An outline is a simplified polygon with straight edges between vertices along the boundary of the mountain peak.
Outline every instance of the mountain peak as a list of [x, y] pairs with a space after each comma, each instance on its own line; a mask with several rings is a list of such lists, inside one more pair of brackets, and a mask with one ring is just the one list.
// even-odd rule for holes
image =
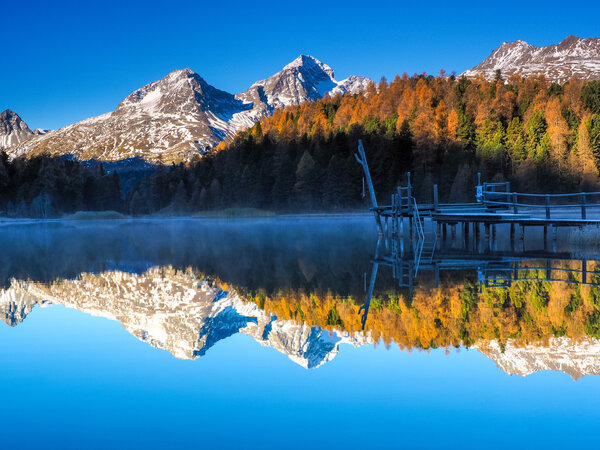
[[198, 76], [192, 69], [188, 68], [183, 68], [185, 69], [178, 69], [171, 72], [165, 77], [164, 76], [163, 80], [175, 80], [193, 77]]
[[0, 149], [11, 147], [31, 138], [33, 134], [27, 125], [18, 114], [6, 108], [0, 115]]
[[305, 68], [311, 70], [319, 70], [326, 73], [328, 75], [333, 78], [334, 77], [334, 73], [331, 67], [312, 56], [302, 54], [290, 63], [283, 67], [283, 71], [298, 68]]
[[581, 40], [582, 39], [574, 35], [568, 35], [564, 40], [559, 43], [561, 44], [565, 44], [570, 45]]
[[598, 63], [600, 56], [600, 38], [583, 39], [576, 36], [570, 35], [558, 44], [538, 47], [521, 40], [503, 44], [492, 52], [490, 56], [472, 69], [465, 71], [462, 75], [468, 77], [482, 77], [489, 80], [494, 80], [496, 70], [501, 70], [504, 76], [515, 74], [526, 77], [533, 75], [544, 75], [550, 82], [563, 83], [576, 76], [585, 80], [600, 79], [600, 67]]
[[511, 42], [503, 42], [494, 52], [498, 52], [502, 50], [510, 50], [519, 48], [520, 49], [524, 49], [533, 48], [534, 46], [523, 40], [519, 40], [521, 39]]
[[22, 121], [22, 120], [18, 114], [13, 111], [9, 109], [5, 109], [4, 111], [0, 113], [0, 121], [5, 122], [3, 121], [8, 121], [15, 120]]

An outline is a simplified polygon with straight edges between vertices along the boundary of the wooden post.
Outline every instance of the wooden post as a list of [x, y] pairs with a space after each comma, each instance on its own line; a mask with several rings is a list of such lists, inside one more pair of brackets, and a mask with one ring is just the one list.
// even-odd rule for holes
[[514, 214], [518, 214], [518, 198], [516, 193], [515, 192], [512, 196], [513, 208], [513, 212]]
[[483, 195], [482, 193], [483, 200], [483, 204], [485, 208], [487, 208], [486, 195], [487, 187], [487, 183], [484, 182], [483, 185]]
[[[371, 208], [374, 209], [378, 206], [374, 189], [363, 145], [361, 140], [359, 138], [358, 145], [358, 154], [354, 155], [358, 163], [362, 166], [365, 178], [367, 182], [370, 198], [371, 204]], [[379, 230], [379, 235], [383, 234], [383, 228], [380, 215], [378, 211], [374, 210], [374, 214], [377, 225]]]
[[401, 214], [403, 213], [402, 208], [403, 208], [402, 195], [401, 187], [397, 187], [397, 191], [396, 195], [397, 199], [397, 203], [398, 213]]
[[520, 250], [523, 251], [524, 249], [525, 230], [525, 226], [523, 223], [519, 226], [521, 226], [520, 235]]
[[586, 218], [586, 195], [587, 194], [583, 193], [581, 195], [581, 217], [584, 221]]
[[439, 208], [438, 197], [438, 186], [439, 185], [435, 184], [433, 186], [433, 208], [435, 212], [437, 212]]
[[[407, 186], [407, 193], [408, 201], [407, 199], [408, 205], [408, 213], [411, 214], [412, 212], [412, 208], [413, 204], [412, 199], [412, 194], [411, 177], [411, 173], [407, 171], [407, 181], [408, 179]], [[412, 224], [411, 227], [412, 229]]]
[[587, 280], [587, 262], [586, 260], [582, 260], [582, 283], [585, 284], [586, 284]]
[[511, 250], [515, 251], [514, 250], [514, 246], [515, 230], [515, 224], [511, 222], [510, 225], [510, 242]]
[[[545, 205], [546, 219], [550, 219], [550, 198], [549, 194], [546, 194], [545, 197]], [[546, 229], [545, 232], [546, 234]]]

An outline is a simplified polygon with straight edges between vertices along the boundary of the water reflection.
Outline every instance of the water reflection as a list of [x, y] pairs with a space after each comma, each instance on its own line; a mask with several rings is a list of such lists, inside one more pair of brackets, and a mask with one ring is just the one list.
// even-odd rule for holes
[[218, 342], [238, 332], [250, 336], [262, 345], [271, 347], [306, 368], [315, 368], [337, 356], [341, 344], [360, 346], [381, 342], [407, 349], [425, 350], [441, 347], [473, 347], [495, 361], [503, 371], [525, 375], [540, 370], [562, 370], [576, 379], [587, 374], [600, 374], [600, 269], [597, 262], [575, 258], [562, 235], [554, 252], [535, 248], [535, 239], [520, 253], [500, 245], [481, 251], [460, 245], [460, 238], [438, 243], [427, 259], [416, 261], [411, 251], [398, 252], [388, 243], [377, 241], [370, 218], [355, 217], [348, 219], [327, 218], [224, 221], [192, 220], [133, 222], [32, 224], [2, 227], [0, 265], [3, 289], [0, 293], [0, 316], [7, 325], [18, 326], [35, 307], [57, 304], [120, 322], [134, 337], [182, 359], [200, 358]]

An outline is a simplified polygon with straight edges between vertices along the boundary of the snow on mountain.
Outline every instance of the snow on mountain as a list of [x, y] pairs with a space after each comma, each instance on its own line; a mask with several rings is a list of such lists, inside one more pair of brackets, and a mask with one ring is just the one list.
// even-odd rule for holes
[[342, 93], [350, 91], [357, 94], [360, 89], [366, 87], [371, 80], [364, 77], [352, 76], [339, 82], [334, 79], [334, 71], [327, 65], [311, 56], [301, 55], [284, 67], [281, 71], [266, 79], [258, 81], [251, 86], [248, 90], [237, 97], [254, 101], [258, 96], [270, 109], [300, 104], [305, 101], [314, 101], [320, 99], [328, 93], [336, 91]]
[[224, 291], [217, 283], [191, 271], [179, 271], [169, 267], [154, 267], [141, 274], [113, 271], [96, 274], [82, 274], [79, 278], [58, 280], [52, 283], [40, 283], [12, 280], [10, 287], [0, 293], [0, 313], [4, 321], [12, 326], [20, 323], [36, 304], [52, 303], [120, 322], [126, 330], [137, 338], [157, 348], [166, 350], [179, 359], [195, 359], [204, 355], [214, 344], [236, 333], [249, 335], [262, 345], [274, 348], [305, 368], [317, 367], [330, 360], [338, 353], [340, 344], [363, 345], [372, 341], [369, 336], [362, 333], [330, 332], [320, 328], [277, 319], [261, 310], [255, 303], [247, 302], [235, 290]]
[[[6, 290], [0, 291], [0, 319], [7, 324], [14, 327], [22, 322], [25, 318], [33, 309], [36, 305], [45, 303], [37, 298], [32, 296], [20, 289], [8, 289]], [[16, 285], [22, 282], [15, 281]]]
[[557, 45], [537, 47], [520, 40], [509, 43], [504, 43], [499, 47], [486, 59], [472, 69], [463, 72], [460, 76], [473, 77], [480, 76], [488, 80], [494, 80], [497, 69], [501, 70], [504, 79], [513, 74], [518, 74], [525, 77], [538, 74], [543, 74], [552, 82], [563, 83], [576, 76], [585, 80], [600, 79], [600, 38], [590, 38], [584, 39], [573, 36], [569, 36]]
[[0, 150], [1, 150], [16, 146], [30, 139], [34, 136], [34, 132], [32, 132], [24, 121], [15, 113], [7, 109], [0, 114]]
[[566, 373], [576, 380], [586, 375], [600, 375], [600, 341], [592, 339], [578, 341], [565, 337], [551, 338], [547, 344], [541, 345], [527, 345], [523, 347], [516, 346], [512, 341], [507, 342], [502, 349], [497, 341], [478, 342], [474, 347], [496, 363], [499, 368], [509, 374], [516, 374], [526, 376], [536, 372], [545, 370], [560, 371]]
[[301, 55], [275, 75], [255, 83], [245, 92], [233, 95], [215, 88], [190, 69], [176, 70], [160, 80], [151, 83], [135, 91], [120, 103], [115, 111], [70, 125], [58, 130], [36, 134], [30, 139], [13, 140], [8, 146], [10, 156], [48, 154], [53, 155], [70, 154], [81, 160], [96, 159], [103, 161], [115, 161], [127, 158], [138, 157], [153, 163], [161, 162], [165, 163], [185, 161], [204, 153], [224, 139], [232, 137], [239, 129], [251, 126], [262, 117], [271, 113], [276, 108], [317, 100], [330, 92], [346, 92], [357, 93], [371, 81], [363, 77], [350, 77], [340, 82], [335, 80], [333, 70], [325, 64], [310, 56]]
[[[267, 313], [232, 289], [226, 291], [216, 282], [192, 270], [177, 270], [169, 266], [151, 268], [139, 274], [117, 271], [108, 271], [96, 274], [84, 273], [74, 279], [59, 279], [51, 283], [12, 280], [8, 288], [0, 291], [0, 318], [11, 327], [20, 324], [36, 305], [42, 306], [57, 304], [96, 316], [118, 321], [135, 337], [180, 359], [196, 359], [202, 356], [219, 341], [238, 333], [250, 336], [261, 345], [270, 347], [286, 355], [294, 362], [306, 368], [316, 368], [333, 359], [338, 354], [341, 343], [356, 347], [373, 344], [374, 340], [369, 333], [325, 330], [317, 326], [281, 320]], [[593, 339], [576, 340], [562, 337], [550, 338], [549, 342], [520, 346], [509, 340], [502, 346], [496, 341], [479, 341], [473, 347], [496, 363], [499, 368], [509, 374], [525, 376], [543, 370], [562, 371], [576, 380], [586, 375], [600, 375], [600, 341]]]
[[327, 94], [333, 97], [333, 95], [349, 93], [352, 95], [356, 95], [363, 91], [367, 88], [369, 84], [373, 82], [371, 79], [365, 77], [357, 76], [352, 75], [345, 79], [338, 82], [336, 87], [335, 87]]

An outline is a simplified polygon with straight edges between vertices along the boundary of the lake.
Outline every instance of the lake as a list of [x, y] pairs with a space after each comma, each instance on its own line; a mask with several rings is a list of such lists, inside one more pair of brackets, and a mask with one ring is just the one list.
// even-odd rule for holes
[[557, 241], [550, 246], [532, 229], [521, 248], [515, 249], [502, 228], [491, 247], [457, 235], [435, 243], [430, 253], [407, 239], [401, 243], [379, 240], [373, 218], [367, 215], [241, 219], [195, 219], [39, 222], [0, 222], [0, 365], [0, 382], [6, 393], [0, 409], [3, 448], [450, 448], [591, 447], [595, 442], [592, 432], [600, 421], [596, 400], [600, 390], [600, 267], [589, 250], [571, 247], [567, 230], [560, 230]]

